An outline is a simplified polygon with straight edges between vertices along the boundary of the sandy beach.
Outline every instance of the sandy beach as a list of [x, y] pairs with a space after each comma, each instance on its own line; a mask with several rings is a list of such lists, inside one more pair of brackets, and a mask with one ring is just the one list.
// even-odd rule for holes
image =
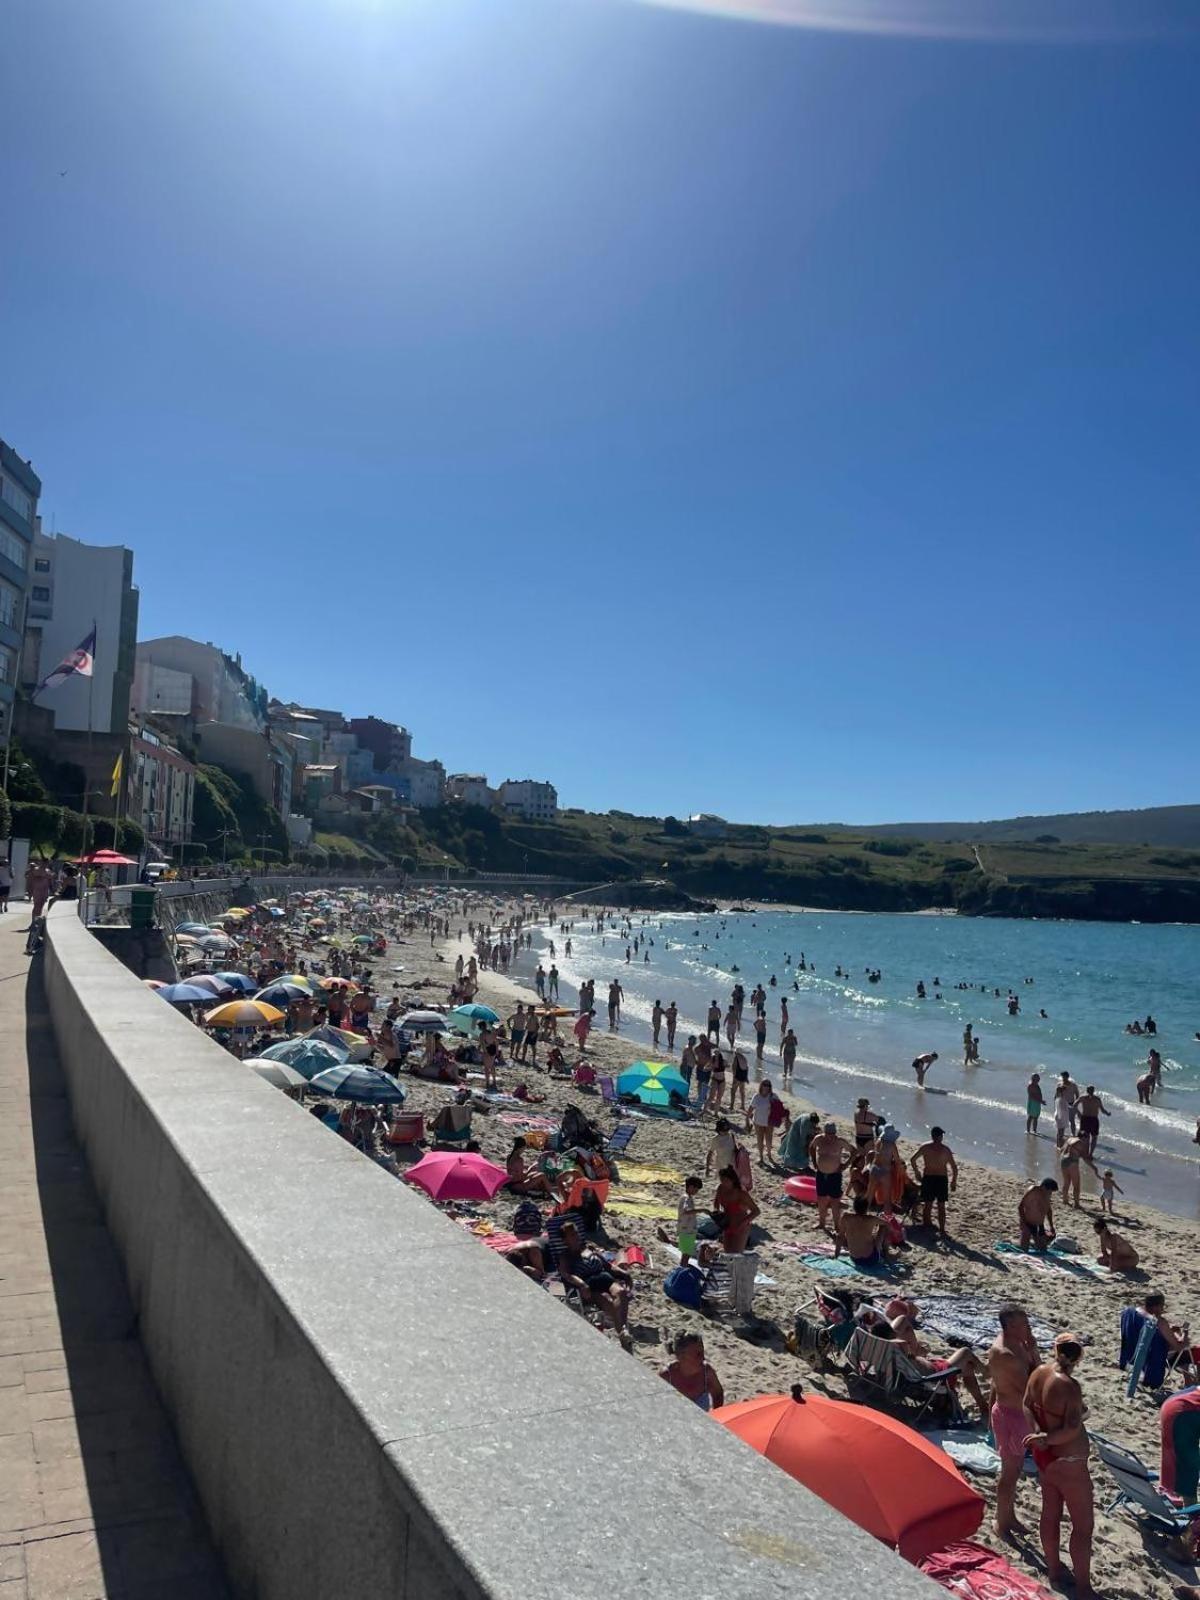
[[[1016, 1206], [1026, 1183], [1018, 1175], [963, 1162], [958, 1190], [950, 1201], [947, 1242], [916, 1227], [899, 1271], [885, 1280], [853, 1279], [857, 1289], [878, 1282], [881, 1305], [894, 1294], [974, 1297], [987, 1309], [1015, 1299], [1052, 1330], [1076, 1330], [1091, 1341], [1078, 1373], [1090, 1411], [1088, 1427], [1132, 1448], [1155, 1470], [1159, 1459], [1159, 1411], [1148, 1395], [1129, 1400], [1117, 1365], [1119, 1312], [1153, 1286], [1165, 1293], [1171, 1320], [1186, 1320], [1198, 1280], [1191, 1225], [1146, 1207], [1117, 1203], [1117, 1226], [1140, 1252], [1142, 1266], [1128, 1277], [1094, 1269], [1093, 1221], [1099, 1206], [1085, 1191], [1082, 1210], [1055, 1207], [1059, 1233], [1077, 1239], [1081, 1255], [1058, 1265], [996, 1251], [997, 1240], [1016, 1241]], [[846, 1398], [846, 1383], [837, 1371], [820, 1372], [785, 1346], [796, 1308], [811, 1299], [813, 1284], [830, 1281], [798, 1260], [795, 1248], [820, 1244], [813, 1209], [786, 1201], [783, 1173], [756, 1167], [754, 1194], [763, 1210], [753, 1239], [767, 1283], [756, 1290], [755, 1311], [770, 1326], [754, 1340], [735, 1333], [731, 1313], [712, 1315], [682, 1309], [664, 1296], [660, 1282], [673, 1261], [656, 1234], [660, 1225], [671, 1232], [683, 1174], [702, 1173], [713, 1120], [681, 1123], [645, 1116], [639, 1126], [611, 1200], [630, 1195], [636, 1212], [606, 1210], [603, 1226], [612, 1245], [643, 1245], [651, 1264], [638, 1270], [631, 1322], [636, 1357], [657, 1370], [667, 1363], [669, 1341], [681, 1328], [700, 1330], [729, 1402], [787, 1389], [798, 1380], [835, 1398]], [[1165, 1541], [1144, 1534], [1127, 1512], [1104, 1514], [1116, 1488], [1093, 1453], [1097, 1509], [1093, 1583], [1101, 1595], [1166, 1597], [1176, 1581], [1194, 1581], [1193, 1568], [1172, 1561]], [[376, 971], [376, 981], [385, 994], [392, 984], [430, 1000], [444, 1001], [456, 954], [471, 955], [466, 936], [431, 949], [428, 933], [416, 932], [392, 944], [386, 964], [403, 963], [403, 973]], [[598, 1100], [530, 1068], [508, 1067], [500, 1073], [503, 1087], [524, 1083], [544, 1100], [529, 1115], [555, 1117], [574, 1103], [608, 1129], [614, 1117]], [[1017, 1513], [1031, 1531], [1010, 1545], [993, 1540], [989, 1514], [979, 1535], [1034, 1577], [1045, 1573], [1036, 1533], [1039, 1505], [1036, 1480], [1027, 1476], [1019, 1489]], [[492, 1115], [476, 1115], [473, 1130], [485, 1155], [502, 1163], [524, 1112], [520, 1106], [506, 1105]], [[647, 1052], [601, 1024], [593, 1033], [586, 1054], [599, 1073], [615, 1073]], [[853, 1104], [842, 1081], [787, 1101], [793, 1115], [813, 1108], [848, 1130]], [[532, 999], [532, 990], [509, 976], [482, 971], [479, 996], [507, 1018], [517, 1000]], [[449, 1098], [448, 1088], [404, 1076], [409, 1107], [431, 1114]], [[507, 1229], [516, 1203], [503, 1194], [479, 1209], [481, 1223]], [[974, 1476], [971, 1481], [993, 1502], [995, 1478]], [[932, 1355], [950, 1352], [932, 1335], [926, 1340]], [[572, 1063], [578, 1054], [568, 1031], [562, 1045]], [[700, 1202], [708, 1204], [716, 1181], [706, 1180]], [[906, 1161], [916, 1146], [905, 1138], [900, 1147]], [[1052, 1146], [1042, 1165], [1051, 1173]]]

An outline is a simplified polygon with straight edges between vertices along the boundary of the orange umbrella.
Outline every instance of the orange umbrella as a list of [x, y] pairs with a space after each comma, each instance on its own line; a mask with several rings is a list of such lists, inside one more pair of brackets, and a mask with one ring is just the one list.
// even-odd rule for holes
[[768, 1395], [716, 1409], [713, 1417], [849, 1519], [913, 1563], [955, 1541], [969, 1539], [981, 1525], [985, 1506], [984, 1498], [969, 1486], [948, 1456], [905, 1424], [866, 1407], [805, 1395], [797, 1384], [790, 1395]]

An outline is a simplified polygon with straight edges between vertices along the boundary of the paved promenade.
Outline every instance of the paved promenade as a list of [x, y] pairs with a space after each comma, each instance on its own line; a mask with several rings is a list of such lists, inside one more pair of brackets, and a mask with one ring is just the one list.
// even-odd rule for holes
[[0, 1600], [227, 1600], [228, 1593], [170, 1429], [147, 1370], [124, 1280], [80, 1150], [76, 1143], [36, 963], [23, 956], [27, 907], [21, 902], [0, 919]]

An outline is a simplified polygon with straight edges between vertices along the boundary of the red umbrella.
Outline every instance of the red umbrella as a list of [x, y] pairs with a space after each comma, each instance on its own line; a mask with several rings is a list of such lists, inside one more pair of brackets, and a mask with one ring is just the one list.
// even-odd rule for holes
[[852, 1521], [914, 1563], [954, 1542], [971, 1538], [982, 1522], [985, 1503], [945, 1453], [900, 1421], [865, 1407], [803, 1394], [798, 1384], [790, 1395], [768, 1395], [717, 1409], [712, 1415], [725, 1426]]
[[110, 849], [99, 849], [77, 859], [79, 864], [90, 865], [132, 865], [137, 864], [135, 860]]
[[507, 1180], [507, 1171], [478, 1154], [467, 1152], [443, 1152], [428, 1154], [403, 1174], [408, 1181], [420, 1187], [436, 1200], [490, 1200]]

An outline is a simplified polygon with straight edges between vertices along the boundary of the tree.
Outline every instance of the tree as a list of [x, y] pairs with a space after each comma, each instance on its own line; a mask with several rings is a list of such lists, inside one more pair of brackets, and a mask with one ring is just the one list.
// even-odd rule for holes
[[62, 835], [64, 822], [63, 807], [36, 803], [19, 803], [11, 806], [11, 836], [29, 838], [32, 848], [43, 851], [53, 851], [57, 846]]
[[663, 819], [662, 830], [663, 834], [670, 837], [682, 837], [687, 835], [687, 828], [680, 820], [673, 816], [668, 816]]

